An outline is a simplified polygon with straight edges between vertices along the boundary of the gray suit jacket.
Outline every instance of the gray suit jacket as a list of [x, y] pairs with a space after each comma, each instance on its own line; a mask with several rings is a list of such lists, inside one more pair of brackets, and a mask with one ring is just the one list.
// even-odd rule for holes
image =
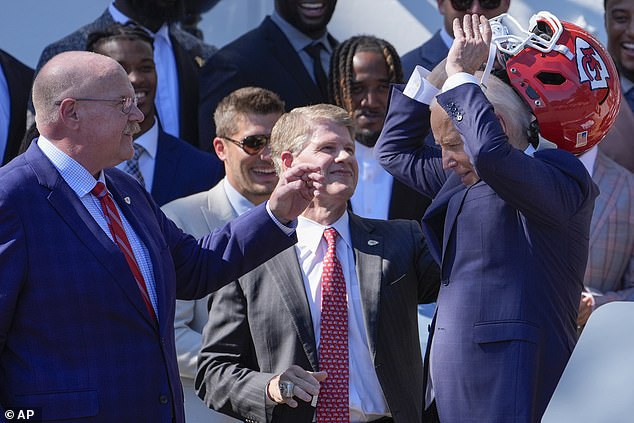
[[[213, 296], [210, 302], [209, 324], [205, 327], [196, 385], [205, 402], [213, 408], [248, 421], [266, 422], [265, 389], [268, 381], [294, 364], [310, 371], [319, 371], [318, 352], [301, 270], [294, 248], [289, 248]], [[395, 421], [406, 423], [421, 421], [424, 401], [422, 363], [417, 324], [417, 303], [434, 301], [439, 287], [438, 270], [429, 254], [418, 223], [411, 221], [389, 221], [366, 219], [350, 214], [350, 227], [370, 351], [383, 392]], [[315, 409], [300, 400], [300, 407], [293, 409], [285, 405], [276, 405], [273, 410], [273, 422], [311, 423]]]
[[590, 228], [590, 246], [587, 266], [584, 279], [584, 286], [595, 294], [596, 307], [612, 301], [634, 301], [634, 175], [616, 163], [599, 150], [593, 173], [593, 181], [599, 186], [600, 194], [596, 200]]
[[[185, 396], [185, 408], [186, 420], [193, 423], [200, 422], [230, 422], [235, 420], [208, 409], [196, 395], [193, 382], [196, 372], [199, 351], [201, 347], [202, 331], [208, 319], [208, 312], [207, 308], [208, 296], [198, 300], [177, 300], [174, 321], [174, 329], [178, 364], [181, 381]], [[164, 205], [161, 210], [185, 232], [192, 235], [196, 238], [200, 238], [215, 229], [221, 227], [238, 216], [228, 200], [222, 181], [209, 190], [178, 199]]]

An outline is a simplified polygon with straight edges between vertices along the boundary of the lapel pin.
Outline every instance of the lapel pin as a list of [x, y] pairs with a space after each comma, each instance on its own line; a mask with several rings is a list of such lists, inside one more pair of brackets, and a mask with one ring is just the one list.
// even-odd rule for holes
[[131, 204], [131, 202], [130, 197], [124, 197], [124, 202], [129, 205]]
[[379, 242], [375, 240], [368, 240], [367, 244], [370, 246], [374, 246], [379, 244]]

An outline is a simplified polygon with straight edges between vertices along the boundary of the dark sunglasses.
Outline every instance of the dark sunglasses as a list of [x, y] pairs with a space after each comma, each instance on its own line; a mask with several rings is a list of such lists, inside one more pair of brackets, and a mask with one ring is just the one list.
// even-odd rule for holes
[[262, 134], [258, 135], [250, 135], [246, 137], [241, 141], [238, 141], [228, 137], [224, 136], [219, 137], [238, 145], [243, 151], [249, 155], [254, 155], [258, 154], [269, 144], [270, 140], [270, 135], [265, 135]]
[[[451, 0], [452, 7], [457, 11], [463, 12], [468, 10], [472, 5], [474, 0]], [[501, 3], [501, 0], [479, 0], [480, 6], [484, 9], [491, 10], [499, 7]]]

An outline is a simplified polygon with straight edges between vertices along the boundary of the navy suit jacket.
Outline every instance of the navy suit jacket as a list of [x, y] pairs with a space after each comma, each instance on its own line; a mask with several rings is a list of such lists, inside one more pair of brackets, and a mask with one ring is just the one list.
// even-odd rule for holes
[[[170, 24], [169, 32], [176, 63], [179, 84], [180, 110], [179, 116], [180, 128], [179, 137], [194, 145], [199, 145], [198, 136], [198, 116], [199, 86], [198, 73], [201, 66], [217, 49], [204, 43], [192, 35], [179, 28], [177, 24]], [[94, 21], [82, 27], [61, 39], [47, 46], [43, 51], [36, 67], [36, 72], [52, 57], [62, 52], [72, 50], [86, 50], [87, 39], [90, 33], [103, 30], [115, 23], [107, 8], [103, 14]]]
[[[255, 267], [282, 250], [290, 247], [296, 238], [285, 235], [272, 220], [263, 206], [258, 207], [197, 242], [167, 219], [148, 193], [130, 176], [116, 169], [106, 169], [106, 183], [116, 202], [148, 250], [152, 262], [158, 298], [158, 327], [150, 318], [123, 254], [101, 229], [73, 191], [34, 142], [27, 151], [0, 169], [0, 339], [0, 410], [17, 407], [41, 409], [45, 421], [118, 422], [183, 422], [183, 401], [174, 343], [174, 310], [176, 297], [186, 299], [200, 298]], [[262, 248], [262, 240], [267, 240], [267, 248]]]
[[433, 37], [420, 46], [402, 56], [401, 60], [402, 64], [404, 77], [407, 79], [412, 73], [416, 65], [420, 65], [430, 71], [448, 55], [448, 49], [440, 34], [440, 29], [433, 36]]
[[155, 161], [154, 177], [151, 191], [151, 195], [159, 206], [163, 205], [175, 199], [208, 190], [218, 182], [224, 176], [224, 168], [221, 162], [216, 157], [164, 132], [159, 129], [158, 146]]
[[464, 84], [438, 96], [439, 103], [448, 113], [474, 155], [474, 163], [481, 180], [470, 187], [463, 185], [458, 174], [443, 171], [440, 150], [420, 143], [429, 130], [429, 107], [405, 96], [397, 89], [393, 89], [384, 129], [375, 148], [380, 163], [395, 176], [434, 198], [423, 219], [423, 228], [431, 253], [441, 265], [441, 283], [431, 343], [431, 373], [439, 416], [442, 423], [495, 422], [539, 422], [576, 342], [576, 318], [588, 252], [589, 227], [594, 203], [598, 190], [580, 161], [566, 152], [554, 149], [537, 151], [532, 158], [509, 144], [492, 108], [476, 84]]
[[8, 136], [4, 156], [0, 156], [0, 165], [6, 164], [17, 155], [23, 137], [26, 131], [26, 120], [27, 106], [33, 78], [33, 69], [25, 65], [4, 51], [0, 50], [0, 65], [7, 81], [9, 91], [10, 103], [10, 119]]
[[[328, 98], [323, 98], [300, 58], [286, 37], [276, 24], [267, 16], [260, 26], [245, 34], [221, 49], [209, 59], [201, 70], [200, 95], [201, 103], [199, 109], [200, 140], [205, 149], [211, 150], [211, 141], [215, 135], [215, 126], [213, 120], [213, 114], [218, 103], [227, 95], [237, 89], [248, 86], [257, 86], [273, 91], [285, 101], [287, 110], [307, 105], [328, 102]], [[336, 45], [336, 40], [329, 35], [330, 46]]]

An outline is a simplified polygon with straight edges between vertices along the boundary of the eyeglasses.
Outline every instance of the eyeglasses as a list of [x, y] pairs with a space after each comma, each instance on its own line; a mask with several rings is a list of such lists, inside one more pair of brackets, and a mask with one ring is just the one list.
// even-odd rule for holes
[[[453, 8], [457, 11], [463, 12], [468, 10], [472, 5], [474, 0], [451, 0], [451, 4]], [[480, 6], [484, 9], [490, 10], [498, 8], [501, 4], [501, 0], [479, 0]]]
[[250, 135], [245, 137], [242, 141], [238, 141], [228, 137], [224, 136], [220, 136], [220, 137], [237, 145], [246, 153], [249, 155], [254, 155], [258, 154], [269, 144], [270, 140], [270, 135], [265, 135], [262, 134], [258, 135]]
[[[125, 114], [129, 114], [132, 109], [132, 105], [137, 106], [138, 100], [136, 96], [132, 97], [123, 97], [119, 99], [107, 99], [85, 98], [70, 98], [76, 102], [83, 101], [110, 102], [115, 102], [121, 104], [121, 112]], [[54, 103], [56, 105], [60, 105], [62, 101], [61, 100]]]

